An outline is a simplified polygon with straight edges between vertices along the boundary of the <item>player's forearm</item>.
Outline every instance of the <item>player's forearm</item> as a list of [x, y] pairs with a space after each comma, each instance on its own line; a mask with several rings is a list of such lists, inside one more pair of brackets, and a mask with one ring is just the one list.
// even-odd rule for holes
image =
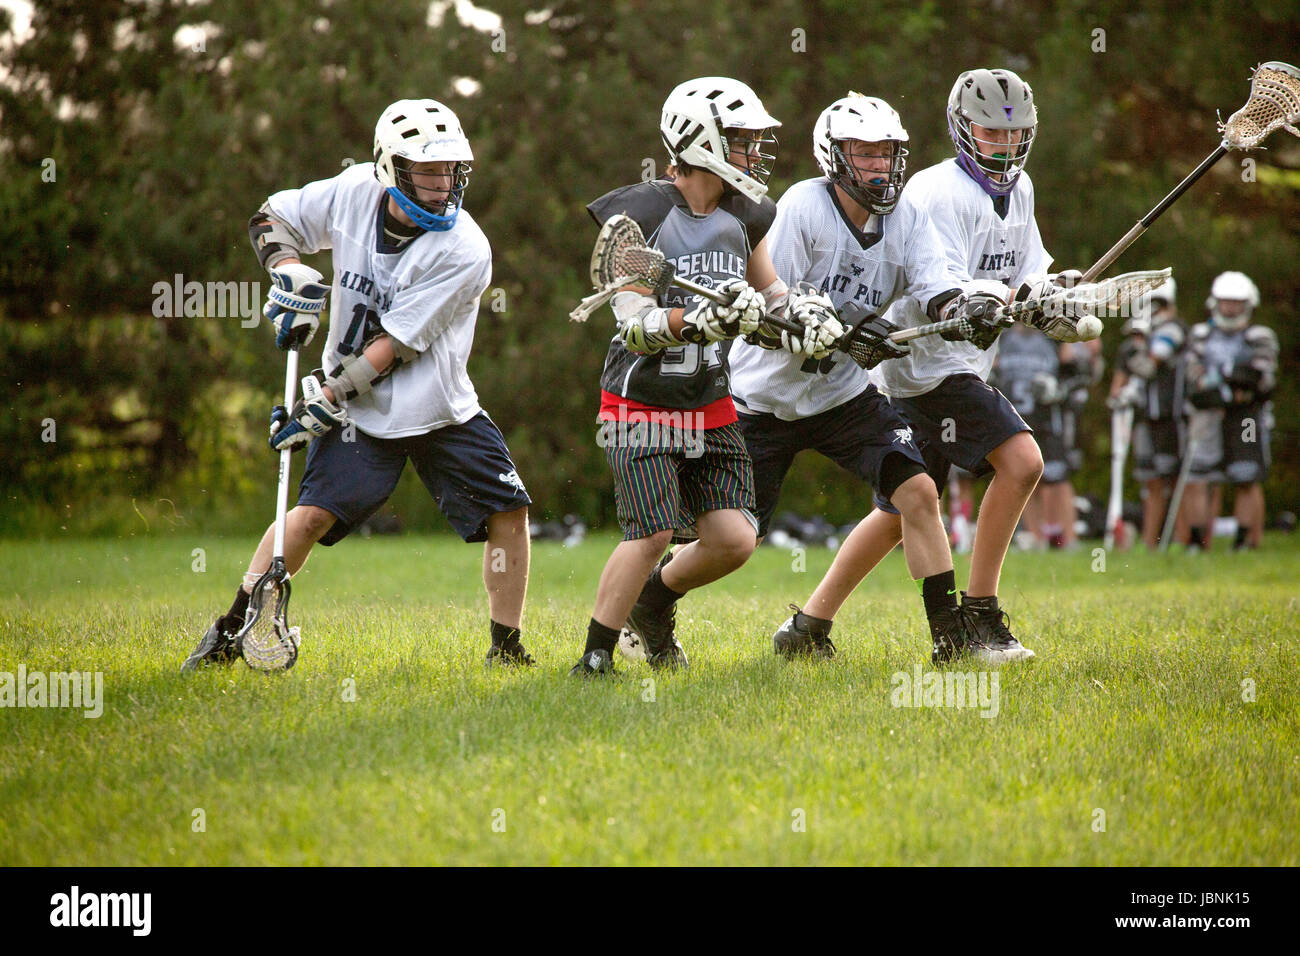
[[[370, 371], [363, 364], [355, 365], [349, 363], [348, 370], [353, 389], [358, 393], [369, 389], [370, 385], [382, 378], [391, 368], [396, 360], [397, 351], [393, 341], [387, 334], [381, 334], [368, 344], [359, 357], [373, 367], [374, 374], [371, 378]], [[336, 403], [348, 396], [337, 396], [337, 390], [333, 386], [334, 379], [327, 379], [321, 388], [327, 399]], [[365, 378], [363, 390], [362, 382], [357, 380], [359, 375]]]

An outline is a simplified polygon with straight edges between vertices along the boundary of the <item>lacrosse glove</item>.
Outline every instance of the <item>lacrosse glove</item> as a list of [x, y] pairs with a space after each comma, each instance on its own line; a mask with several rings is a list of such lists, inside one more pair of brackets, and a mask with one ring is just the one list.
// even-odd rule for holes
[[274, 267], [269, 270], [272, 285], [263, 308], [263, 314], [272, 324], [275, 330], [277, 347], [285, 351], [304, 347], [311, 342], [319, 326], [319, 315], [325, 306], [331, 290], [329, 285], [324, 284], [322, 273], [301, 263], [293, 263], [278, 268]]
[[274, 406], [271, 415], [269, 446], [277, 453], [287, 448], [294, 452], [304, 447], [314, 438], [325, 435], [333, 428], [347, 423], [346, 413], [324, 396], [320, 380], [314, 373], [302, 380], [303, 397], [296, 402], [291, 412], [282, 405]]

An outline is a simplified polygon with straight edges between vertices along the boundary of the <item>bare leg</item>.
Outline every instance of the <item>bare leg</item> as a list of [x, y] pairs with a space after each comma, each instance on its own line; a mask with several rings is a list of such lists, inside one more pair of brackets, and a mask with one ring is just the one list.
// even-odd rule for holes
[[1210, 532], [1209, 528], [1212, 523], [1211, 512], [1212, 497], [1208, 485], [1204, 482], [1196, 482], [1188, 481], [1185, 486], [1183, 500], [1182, 511], [1185, 516], [1189, 531], [1189, 544], [1191, 529], [1205, 529], [1204, 546], [1208, 546]]
[[1206, 525], [1206, 545], [1207, 551], [1214, 536], [1214, 525], [1217, 518], [1222, 515], [1224, 504], [1224, 485], [1216, 484], [1211, 487], [1210, 495], [1211, 499], [1208, 518]]
[[832, 564], [805, 606], [804, 613], [819, 618], [832, 619], [856, 587], [867, 575], [903, 538], [902, 517], [876, 509], [858, 523], [837, 552]]
[[530, 558], [530, 538], [528, 528], [528, 508], [524, 507], [513, 511], [493, 514], [487, 519], [488, 539], [484, 547], [483, 578], [488, 597], [491, 620], [510, 628], [520, 628], [527, 586]]
[[754, 551], [757, 541], [753, 525], [741, 511], [734, 509], [722, 509], [703, 513], [697, 517], [696, 528], [700, 538], [675, 552], [671, 563], [664, 567], [662, 575], [664, 585], [674, 591], [681, 593], [703, 586], [728, 574], [742, 566]]
[[592, 616], [598, 623], [615, 630], [621, 629], [656, 563], [671, 543], [672, 530], [665, 530], [644, 538], [622, 541], [614, 550], [601, 575]]
[[1155, 551], [1158, 547], [1166, 513], [1170, 488], [1166, 479], [1157, 478], [1145, 482], [1147, 494], [1144, 504], [1142, 536], [1145, 547], [1150, 551]]
[[[285, 523], [285, 563], [291, 576], [297, 573], [306, 562], [312, 548], [329, 530], [336, 521], [335, 516], [324, 509], [310, 505], [298, 505], [287, 512]], [[269, 569], [273, 556], [275, 527], [273, 523], [265, 533], [249, 565], [243, 589], [250, 593], [257, 578]]]
[[1236, 493], [1236, 499], [1234, 512], [1240, 527], [1247, 528], [1246, 545], [1255, 549], [1261, 544], [1265, 510], [1265, 502], [1263, 489], [1261, 483], [1253, 483], [1248, 485], [1238, 485]]
[[1041, 453], [1030, 432], [1020, 432], [1008, 439], [987, 455], [987, 459], [994, 468], [994, 475], [981, 502], [973, 550], [968, 594], [972, 597], [996, 596], [1000, 574], [1007, 550], [1023, 510], [1042, 474], [1043, 462]]

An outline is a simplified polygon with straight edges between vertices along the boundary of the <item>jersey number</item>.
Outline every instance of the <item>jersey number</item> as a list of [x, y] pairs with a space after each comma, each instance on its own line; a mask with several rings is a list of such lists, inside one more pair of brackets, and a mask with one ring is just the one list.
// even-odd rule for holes
[[361, 303], [354, 305], [352, 318], [346, 333], [340, 341], [337, 350], [340, 356], [350, 355], [360, 350], [369, 339], [382, 330], [378, 313]]
[[801, 372], [812, 374], [829, 374], [835, 364], [836, 360], [836, 356], [827, 356], [819, 360], [812, 358], [805, 359], [800, 368]]

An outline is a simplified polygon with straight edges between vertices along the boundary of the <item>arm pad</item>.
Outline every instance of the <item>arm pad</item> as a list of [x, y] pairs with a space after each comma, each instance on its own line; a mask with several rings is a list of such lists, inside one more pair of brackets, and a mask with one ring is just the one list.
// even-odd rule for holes
[[248, 225], [250, 240], [261, 265], [268, 270], [287, 258], [302, 258], [301, 247], [307, 244], [304, 238], [288, 225], [274, 218], [268, 203], [264, 204], [250, 219]]

